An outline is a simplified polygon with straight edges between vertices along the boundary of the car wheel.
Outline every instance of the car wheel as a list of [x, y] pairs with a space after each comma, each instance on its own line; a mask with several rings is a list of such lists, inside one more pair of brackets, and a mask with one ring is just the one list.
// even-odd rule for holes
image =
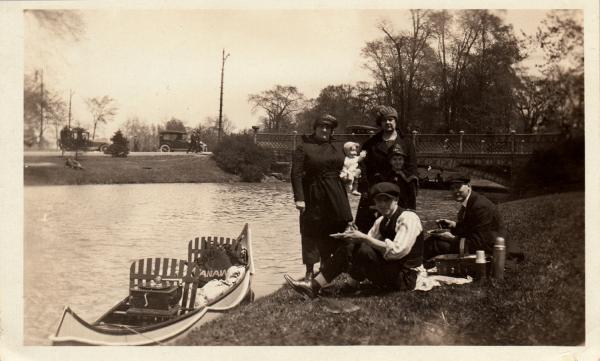
[[106, 153], [108, 149], [108, 145], [104, 144], [105, 145], [101, 145], [99, 148], [99, 151], [103, 153]]
[[167, 145], [163, 145], [160, 147], [160, 151], [163, 152], [170, 152], [170, 147]]

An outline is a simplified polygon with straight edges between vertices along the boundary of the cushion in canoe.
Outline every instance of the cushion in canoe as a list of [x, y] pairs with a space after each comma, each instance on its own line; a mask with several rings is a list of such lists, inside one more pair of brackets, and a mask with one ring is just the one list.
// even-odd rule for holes
[[214, 237], [197, 237], [194, 239], [189, 241], [188, 246], [188, 261], [190, 262], [195, 261], [203, 256], [208, 255], [203, 252], [209, 249], [217, 249], [224, 253], [229, 259], [231, 265], [246, 265], [248, 262], [248, 255], [247, 251], [243, 246], [240, 237], [236, 238]]
[[243, 266], [235, 266], [235, 265], [228, 268], [225, 277], [222, 279], [213, 279], [197, 289], [196, 307], [203, 305], [211, 304], [229, 291], [229, 289], [243, 279], [247, 268]]
[[198, 237], [188, 243], [188, 261], [195, 262], [198, 266], [198, 272], [199, 281], [201, 286], [214, 279], [226, 279], [227, 271], [231, 266], [245, 266], [247, 263], [247, 250], [242, 245], [240, 239], [219, 237]]

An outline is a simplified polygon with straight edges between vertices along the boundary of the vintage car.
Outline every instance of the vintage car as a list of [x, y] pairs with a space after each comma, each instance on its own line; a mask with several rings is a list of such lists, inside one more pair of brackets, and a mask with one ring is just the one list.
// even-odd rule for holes
[[[183, 151], [187, 151], [190, 147], [191, 143], [189, 135], [185, 131], [169, 130], [159, 131], [159, 151], [164, 152]], [[206, 146], [203, 142], [199, 142], [198, 147], [199, 151], [206, 151]]]
[[378, 128], [373, 126], [365, 125], [349, 125], [351, 126], [347, 126], [345, 130], [345, 134], [374, 134], [380, 129]]
[[70, 151], [76, 150], [91, 151], [99, 151], [105, 153], [110, 144], [106, 139], [90, 140], [89, 131], [79, 127], [71, 128], [65, 126], [60, 133], [59, 146], [61, 150]]

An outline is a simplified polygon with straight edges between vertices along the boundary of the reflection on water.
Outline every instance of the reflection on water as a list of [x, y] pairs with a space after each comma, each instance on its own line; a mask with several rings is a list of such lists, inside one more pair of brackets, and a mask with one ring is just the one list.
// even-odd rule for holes
[[[159, 184], [25, 187], [25, 240], [24, 247], [25, 345], [48, 345], [47, 336], [53, 332], [64, 306], [68, 304], [86, 320], [92, 322], [110, 307], [127, 295], [129, 268], [131, 262], [137, 258], [158, 257], [187, 258], [187, 242], [197, 236], [237, 236], [246, 222], [251, 225], [256, 271], [253, 288], [258, 298], [274, 291], [283, 283], [283, 272], [298, 276], [303, 274], [300, 251], [298, 215], [293, 203], [291, 187], [288, 183], [236, 184]], [[457, 206], [444, 191], [421, 190], [418, 199], [419, 213], [427, 228], [431, 228], [433, 219], [454, 215]], [[352, 203], [355, 209], [358, 198], [353, 196]]]

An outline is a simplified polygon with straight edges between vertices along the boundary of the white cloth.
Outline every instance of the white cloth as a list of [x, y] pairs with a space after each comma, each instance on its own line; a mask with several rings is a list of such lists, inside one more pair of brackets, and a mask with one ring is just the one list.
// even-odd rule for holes
[[416, 281], [415, 290], [424, 291], [428, 291], [435, 287], [440, 286], [447, 284], [455, 284], [459, 285], [471, 283], [473, 280], [469, 275], [465, 278], [458, 278], [446, 276], [438, 275], [430, 275], [423, 269], [424, 272], [419, 272]]
[[202, 288], [197, 288], [197, 298], [201, 300], [203, 299], [205, 303], [209, 302], [217, 298], [223, 294], [236, 282], [244, 276], [245, 272], [245, 266], [235, 266], [235, 265], [228, 268], [226, 272], [226, 277], [224, 280], [220, 279], [215, 279], [211, 280], [205, 284]]
[[383, 255], [384, 259], [389, 260], [397, 260], [406, 256], [410, 251], [415, 243], [416, 240], [422, 231], [422, 226], [419, 218], [415, 212], [409, 211], [403, 211], [397, 219], [395, 228], [396, 234], [393, 240], [387, 239], [383, 239], [380, 230], [380, 225], [384, 217], [382, 216], [377, 219], [368, 233], [371, 237], [384, 241], [387, 246]]

